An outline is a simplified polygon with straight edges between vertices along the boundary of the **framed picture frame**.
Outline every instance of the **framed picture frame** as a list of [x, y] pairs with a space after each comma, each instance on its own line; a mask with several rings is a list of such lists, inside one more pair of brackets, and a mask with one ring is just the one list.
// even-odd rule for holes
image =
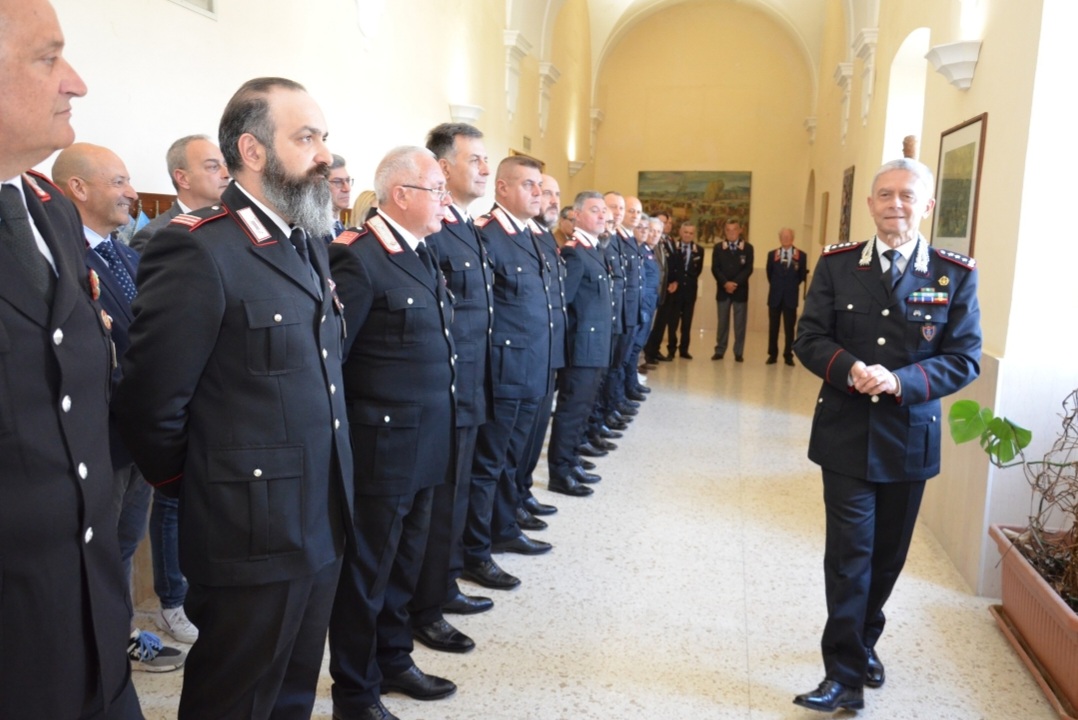
[[639, 171], [637, 194], [646, 213], [652, 215], [661, 212], [668, 213], [674, 223], [675, 233], [682, 222], [690, 220], [696, 224], [697, 231], [696, 242], [705, 248], [723, 240], [723, 230], [726, 219], [737, 218], [741, 226], [743, 238], [750, 238], [750, 222], [752, 173], [748, 171]]
[[980, 184], [988, 115], [983, 113], [942, 132], [937, 169], [936, 190], [936, 202], [932, 224], [932, 245], [973, 257]]

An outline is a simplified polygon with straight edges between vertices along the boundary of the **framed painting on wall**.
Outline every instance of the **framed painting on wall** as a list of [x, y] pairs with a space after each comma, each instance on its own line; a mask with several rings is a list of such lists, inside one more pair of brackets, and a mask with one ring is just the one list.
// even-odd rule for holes
[[751, 191], [751, 172], [737, 171], [640, 171], [638, 177], [638, 195], [645, 213], [652, 215], [661, 212], [669, 213], [675, 227], [690, 219], [696, 223], [698, 243], [709, 246], [723, 239], [723, 226], [727, 218], [736, 217], [741, 222], [743, 238], [750, 237], [749, 226]]
[[941, 137], [935, 193], [936, 197], [932, 231], [932, 244], [939, 248], [951, 250], [969, 256], [973, 255], [981, 173], [988, 113], [984, 113], [942, 132]]
[[850, 233], [853, 187], [855, 166], [851, 166], [844, 171], [843, 179], [841, 211], [840, 215], [838, 243], [848, 242], [850, 238]]

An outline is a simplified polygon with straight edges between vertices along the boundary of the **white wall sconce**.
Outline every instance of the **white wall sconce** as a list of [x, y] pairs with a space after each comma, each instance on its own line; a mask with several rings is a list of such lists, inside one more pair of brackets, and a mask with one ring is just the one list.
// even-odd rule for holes
[[483, 108], [479, 106], [463, 104], [450, 104], [449, 106], [451, 119], [455, 122], [462, 123], [475, 124], [484, 112]]
[[568, 169], [570, 177], [577, 175], [583, 168], [586, 164], [585, 162], [581, 161], [568, 161]]
[[945, 77], [955, 87], [962, 90], [968, 89], [971, 85], [982, 42], [978, 40], [972, 40], [940, 45], [932, 48], [925, 57], [931, 62], [936, 71]]

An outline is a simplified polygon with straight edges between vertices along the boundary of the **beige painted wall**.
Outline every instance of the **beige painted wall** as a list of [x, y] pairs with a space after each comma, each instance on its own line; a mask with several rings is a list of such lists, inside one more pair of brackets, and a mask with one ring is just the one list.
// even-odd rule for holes
[[[755, 245], [757, 271], [750, 281], [750, 329], [766, 329], [766, 281], [762, 272], [765, 251], [777, 245], [777, 231], [785, 225], [800, 229], [811, 145], [802, 124], [811, 111], [811, 70], [789, 36], [769, 15], [743, 4], [694, 0], [654, 13], [626, 33], [605, 59], [597, 85], [596, 104], [606, 115], [598, 134], [594, 181], [597, 189], [635, 194], [639, 170], [723, 170], [752, 172], [751, 242]], [[714, 284], [706, 268], [694, 321], [708, 345], [713, 342], [715, 325]]]

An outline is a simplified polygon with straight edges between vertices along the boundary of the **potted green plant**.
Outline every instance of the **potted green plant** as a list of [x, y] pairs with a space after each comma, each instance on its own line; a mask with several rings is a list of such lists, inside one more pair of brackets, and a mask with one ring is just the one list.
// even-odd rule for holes
[[1062, 717], [1073, 718], [1078, 712], [1078, 543], [1078, 389], [1064, 399], [1062, 429], [1051, 449], [1039, 460], [1027, 460], [1024, 453], [1032, 438], [1031, 432], [968, 399], [954, 402], [948, 417], [951, 436], [957, 444], [977, 439], [992, 463], [1000, 468], [1020, 466], [1032, 490], [1028, 524], [1024, 527], [990, 526], [989, 533], [1002, 553], [1002, 606], [992, 608], [999, 625]]

